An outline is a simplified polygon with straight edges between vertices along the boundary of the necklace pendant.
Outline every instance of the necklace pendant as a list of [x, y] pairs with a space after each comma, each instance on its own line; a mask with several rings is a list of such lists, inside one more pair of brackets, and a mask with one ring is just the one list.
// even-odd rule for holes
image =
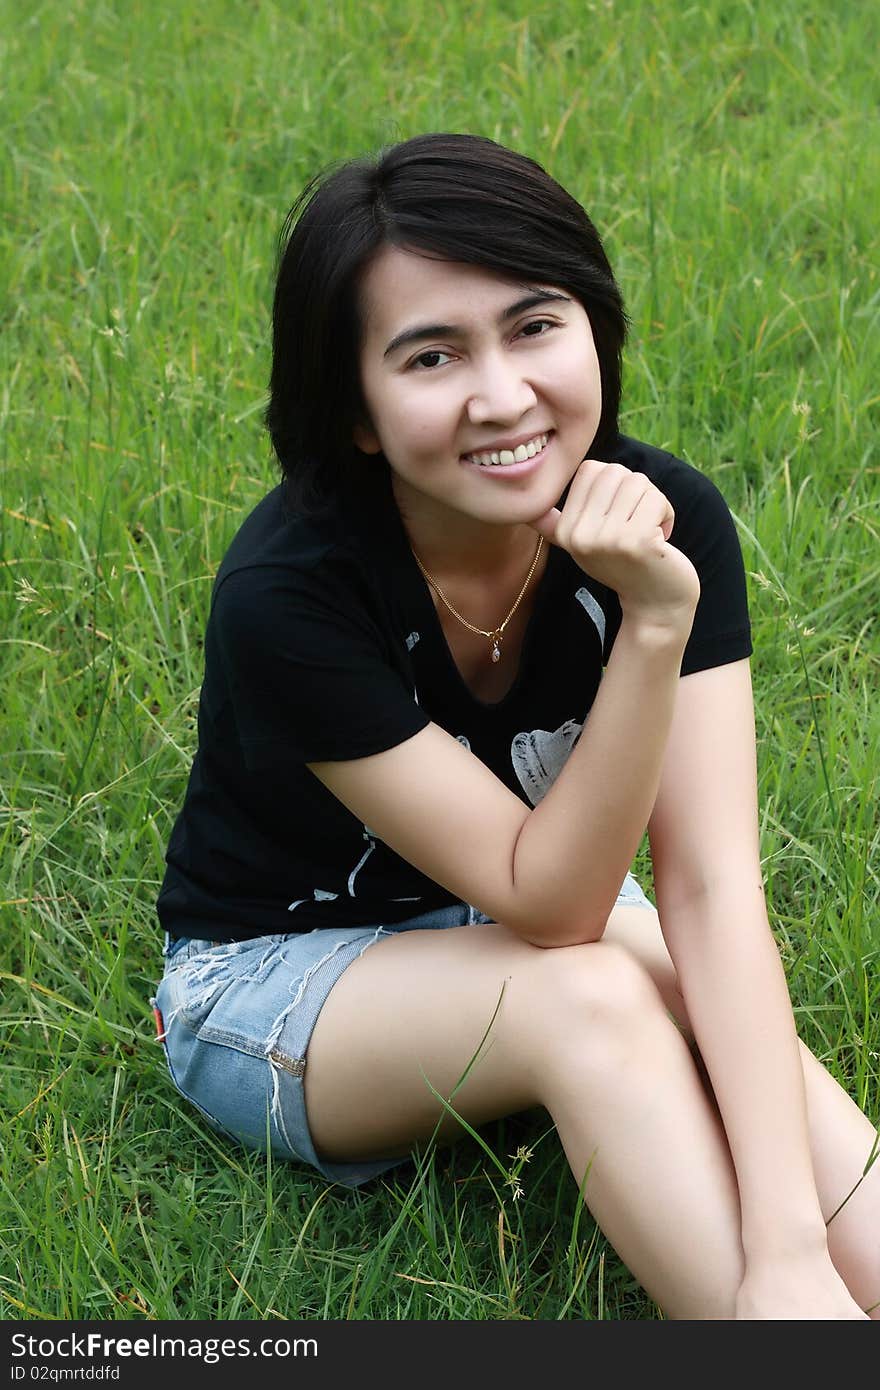
[[493, 663], [497, 663], [501, 659], [500, 640], [499, 636], [493, 639], [493, 649], [491, 655], [491, 659]]

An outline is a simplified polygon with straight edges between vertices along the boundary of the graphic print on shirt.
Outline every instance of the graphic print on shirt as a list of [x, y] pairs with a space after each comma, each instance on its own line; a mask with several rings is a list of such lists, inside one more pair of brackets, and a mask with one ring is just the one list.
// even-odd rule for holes
[[519, 733], [514, 737], [511, 747], [512, 763], [518, 779], [533, 806], [537, 805], [552, 785], [576, 743], [583, 726], [573, 719], [569, 719], [553, 732], [540, 729]]
[[288, 905], [287, 911], [290, 912], [294, 910], [305, 902], [331, 901], [338, 899], [338, 894], [317, 888], [313, 890], [313, 897], [296, 900], [292, 902]]
[[606, 615], [593, 594], [586, 587], [581, 587], [575, 592], [575, 597], [592, 620], [597, 630], [602, 648], [604, 650], [606, 623]]
[[[420, 639], [420, 635], [417, 631], [413, 631], [405, 638], [407, 650], [410, 653]], [[414, 686], [413, 691], [413, 697], [415, 704], [420, 705], [417, 688]]]
[[[519, 782], [533, 806], [537, 805], [555, 781], [582, 732], [586, 717], [582, 724], [574, 719], [568, 719], [554, 731], [539, 729], [521, 732], [514, 736], [511, 746], [511, 760]], [[580, 587], [574, 596], [593, 623], [599, 636], [600, 648], [604, 646], [605, 628], [605, 614], [595, 597], [586, 587]]]
[[[349, 898], [356, 898], [355, 880], [375, 848], [374, 831], [367, 826], [363, 826], [363, 831], [367, 846], [349, 875]], [[304, 902], [330, 902], [339, 897], [338, 892], [328, 892], [321, 888], [314, 888], [311, 898], [299, 898], [288, 906], [288, 912], [292, 912]]]
[[355, 881], [358, 874], [376, 847], [375, 834], [364, 824], [363, 829], [364, 838], [368, 841], [367, 847], [358, 862], [350, 873], [347, 884], [349, 896], [356, 897]]
[[[356, 878], [367, 861], [376, 848], [376, 834], [365, 824], [362, 828], [364, 837], [367, 842], [367, 847], [350, 873], [347, 881], [348, 893], [351, 898], [356, 897], [355, 884]], [[295, 900], [288, 905], [287, 911], [291, 912], [306, 902], [317, 902], [338, 900], [339, 894], [316, 888], [313, 892], [312, 898], [306, 898]], [[410, 901], [414, 902], [421, 901], [421, 895], [392, 898], [391, 901], [397, 902]]]

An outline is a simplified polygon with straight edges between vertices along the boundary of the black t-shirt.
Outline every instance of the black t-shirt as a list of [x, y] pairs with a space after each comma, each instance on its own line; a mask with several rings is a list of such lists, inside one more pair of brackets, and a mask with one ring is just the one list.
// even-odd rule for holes
[[[617, 594], [587, 575], [566, 552], [551, 545], [524, 639], [517, 679], [502, 701], [486, 703], [471, 695], [451, 657], [427, 583], [417, 567], [393, 495], [388, 465], [381, 456], [364, 464], [364, 483], [319, 517], [299, 517], [288, 508], [284, 483], [269, 493], [242, 524], [222, 562], [213, 589], [198, 720], [198, 745], [184, 802], [170, 840], [158, 908], [161, 924], [175, 936], [240, 936], [398, 922], [454, 902], [456, 897], [398, 856], [331, 794], [305, 766], [307, 762], [359, 758], [392, 748], [434, 721], [464, 744], [528, 805], [535, 805], [559, 772], [589, 713], [622, 618]], [[669, 454], [622, 436], [606, 457], [644, 474], [669, 498], [676, 515], [670, 542], [689, 556], [701, 580], [701, 594], [681, 667], [682, 676], [752, 654], [743, 561], [735, 528], [723, 496], [707, 476]]]

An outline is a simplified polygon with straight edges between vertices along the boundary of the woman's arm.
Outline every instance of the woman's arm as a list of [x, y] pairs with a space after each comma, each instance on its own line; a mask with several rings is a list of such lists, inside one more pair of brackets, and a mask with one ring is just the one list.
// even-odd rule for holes
[[804, 1086], [795, 1026], [784, 973], [767, 917], [760, 864], [754, 712], [748, 659], [683, 677], [669, 736], [659, 790], [648, 827], [661, 927], [676, 968], [694, 1034], [712, 1084], [729, 1143], [740, 1190], [743, 1244], [747, 1267], [787, 1261], [826, 1251], [825, 1230], [810, 1158]]
[[464, 900], [473, 903], [532, 944], [548, 947], [599, 939], [641, 839], [657, 789], [688, 629], [662, 629], [624, 619], [588, 721], [555, 782], [532, 811], [469, 751], [434, 723], [398, 747], [363, 759], [309, 764], [327, 788], [399, 855]]

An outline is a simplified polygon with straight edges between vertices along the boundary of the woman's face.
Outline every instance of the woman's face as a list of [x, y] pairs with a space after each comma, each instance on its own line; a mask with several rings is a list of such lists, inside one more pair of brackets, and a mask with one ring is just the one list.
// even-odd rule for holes
[[360, 352], [361, 385], [370, 420], [354, 427], [354, 443], [365, 453], [383, 452], [391, 468], [398, 502], [443, 518], [446, 509], [494, 524], [517, 524], [537, 519], [555, 504], [594, 440], [601, 413], [600, 371], [588, 315], [577, 299], [547, 283], [519, 283], [473, 265], [433, 259], [386, 245], [369, 266], [360, 285], [365, 337]]

